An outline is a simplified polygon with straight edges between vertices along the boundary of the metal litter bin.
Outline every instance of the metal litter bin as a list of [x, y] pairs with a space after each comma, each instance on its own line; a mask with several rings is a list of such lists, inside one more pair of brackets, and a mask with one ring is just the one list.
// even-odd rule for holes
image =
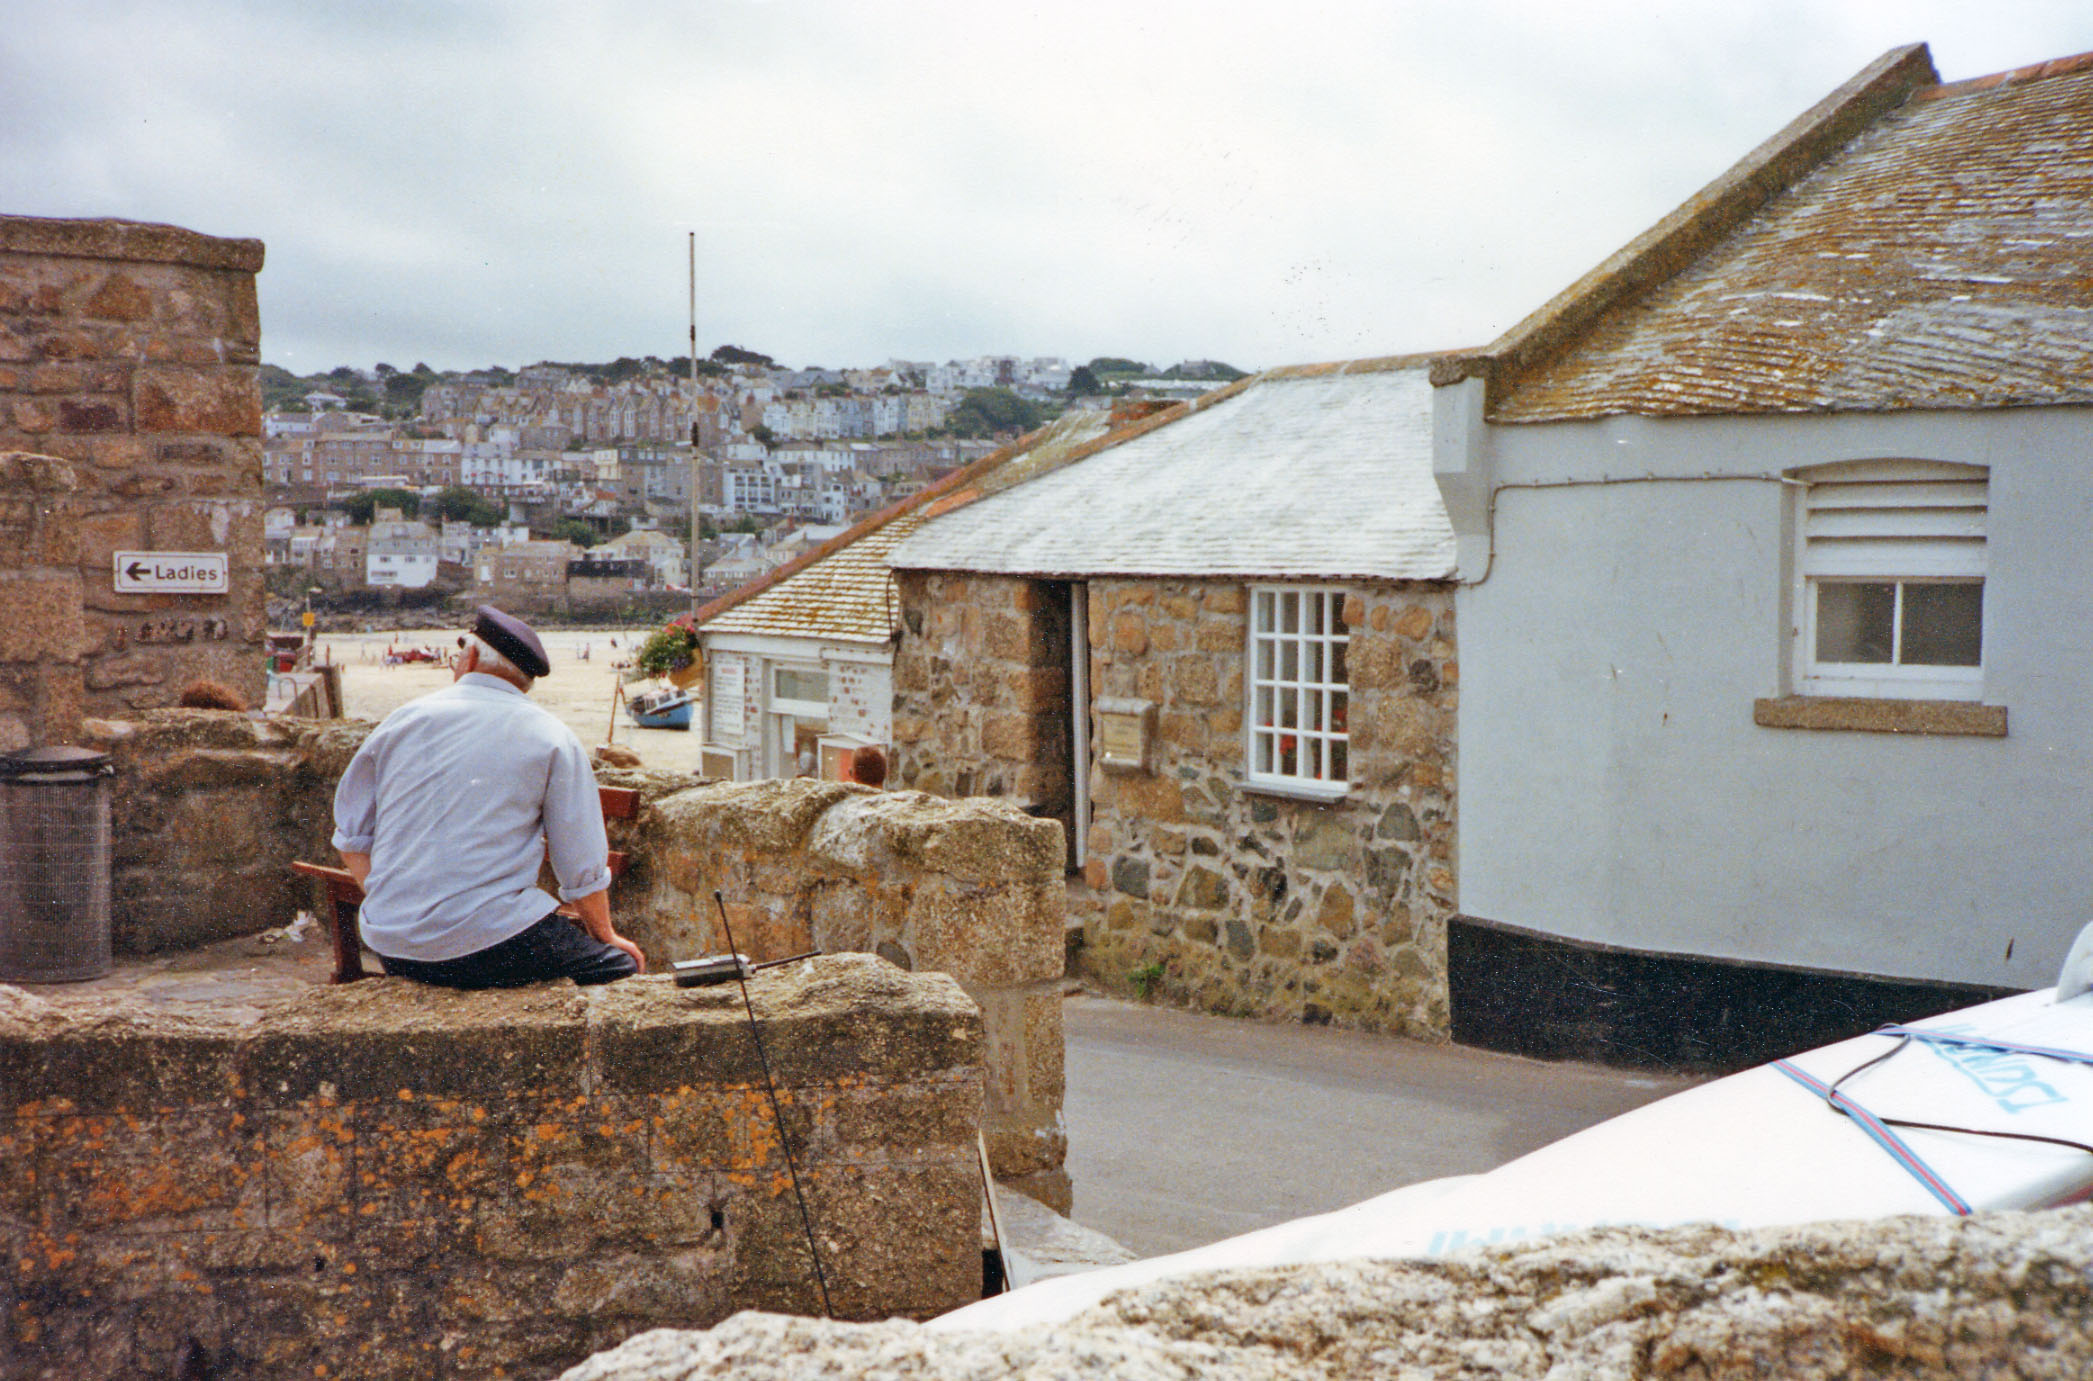
[[80, 981], [105, 975], [111, 968], [110, 911], [111, 808], [109, 779], [115, 769], [106, 754], [75, 747], [48, 747], [0, 757], [0, 982], [49, 983]]

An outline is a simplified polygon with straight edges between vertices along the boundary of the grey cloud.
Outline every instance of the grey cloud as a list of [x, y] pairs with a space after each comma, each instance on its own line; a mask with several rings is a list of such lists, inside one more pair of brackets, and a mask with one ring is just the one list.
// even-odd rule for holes
[[0, 44], [0, 210], [42, 215], [120, 215], [266, 239], [265, 355], [300, 368], [424, 360], [441, 367], [682, 350], [684, 231], [701, 231], [701, 344], [731, 339], [789, 359], [835, 363], [990, 352], [1222, 357], [1247, 366], [1480, 342], [1508, 326], [1889, 46], [1928, 38], [1944, 75], [1960, 78], [2093, 47], [2075, 2], [1973, 8], [1960, 0], [1769, 0], [1718, 7], [1681, 0], [1265, 5], [1205, 3], [867, 6], [836, 0], [715, 0], [711, 3], [333, 3], [73, 0], [12, 16]]

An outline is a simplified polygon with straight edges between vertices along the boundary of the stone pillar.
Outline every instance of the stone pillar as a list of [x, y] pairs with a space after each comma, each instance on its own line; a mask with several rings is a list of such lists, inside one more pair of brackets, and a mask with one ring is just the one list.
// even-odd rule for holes
[[75, 741], [81, 721], [82, 590], [77, 563], [78, 533], [73, 469], [60, 460], [26, 453], [0, 453], [0, 608], [7, 612], [0, 619], [0, 753]]
[[[264, 608], [258, 311], [254, 283], [264, 255], [260, 241], [217, 239], [170, 226], [108, 220], [60, 220], [0, 215], [0, 450], [33, 450], [69, 463], [75, 483], [80, 661], [86, 713], [106, 715], [174, 703], [184, 685], [199, 677], [220, 681], [257, 704], [264, 691]], [[224, 593], [115, 593], [116, 551], [204, 552], [224, 555], [229, 579]]]

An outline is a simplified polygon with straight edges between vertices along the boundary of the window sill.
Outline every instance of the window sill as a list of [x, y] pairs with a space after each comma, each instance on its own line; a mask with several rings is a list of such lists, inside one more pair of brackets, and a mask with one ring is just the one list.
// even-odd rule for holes
[[1332, 804], [1346, 799], [1351, 793], [1350, 783], [1319, 784], [1304, 782], [1280, 782], [1264, 780], [1246, 779], [1239, 788], [1245, 793], [1308, 801], [1319, 804]]
[[1767, 728], [1991, 737], [2000, 738], [2007, 736], [2007, 707], [1957, 701], [1801, 696], [1757, 699], [1753, 705], [1753, 723]]

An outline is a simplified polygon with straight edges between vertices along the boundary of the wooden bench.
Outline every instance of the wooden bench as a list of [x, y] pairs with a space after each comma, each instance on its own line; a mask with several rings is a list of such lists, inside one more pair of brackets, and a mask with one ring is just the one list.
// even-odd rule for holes
[[[341, 867], [294, 861], [291, 866], [296, 872], [315, 879], [325, 885], [336, 966], [330, 982], [343, 983], [374, 975], [363, 969], [358, 919], [364, 891], [353, 875]], [[599, 801], [604, 820], [634, 818], [638, 812], [639, 792], [633, 789], [599, 786]], [[612, 849], [608, 854], [608, 868], [614, 880], [625, 871], [630, 858], [624, 851]], [[570, 906], [560, 907], [561, 914], [574, 915]]]

